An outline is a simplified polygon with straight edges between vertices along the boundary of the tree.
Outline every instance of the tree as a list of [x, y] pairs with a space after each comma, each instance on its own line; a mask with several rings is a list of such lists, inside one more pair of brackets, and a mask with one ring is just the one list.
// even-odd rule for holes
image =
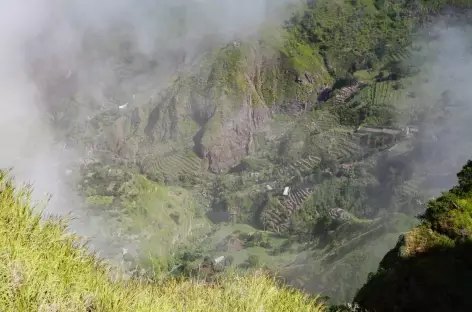
[[463, 194], [468, 193], [472, 191], [472, 160], [468, 160], [466, 164], [462, 169], [457, 175], [459, 183], [459, 185], [453, 188], [453, 192], [457, 194]]
[[234, 257], [231, 255], [229, 255], [225, 257], [224, 261], [224, 265], [227, 266], [231, 266], [234, 260]]
[[249, 255], [248, 260], [247, 258], [246, 262], [248, 266], [248, 267], [252, 268], [260, 266], [260, 260], [259, 256], [255, 255]]

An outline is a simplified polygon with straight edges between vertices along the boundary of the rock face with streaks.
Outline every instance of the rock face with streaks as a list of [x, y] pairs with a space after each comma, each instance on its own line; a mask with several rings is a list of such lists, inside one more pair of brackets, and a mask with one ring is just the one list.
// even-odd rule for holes
[[[105, 157], [112, 160], [132, 162], [149, 156], [158, 157], [179, 153], [183, 155], [192, 152], [207, 161], [208, 170], [212, 172], [225, 172], [254, 150], [254, 136], [265, 122], [270, 121], [272, 114], [285, 113], [298, 116], [316, 103], [323, 90], [332, 85], [333, 79], [323, 64], [321, 56], [317, 53], [305, 54], [306, 46], [296, 46], [287, 51], [283, 42], [271, 39], [269, 44], [258, 40], [233, 43], [214, 49], [203, 49], [194, 60], [166, 62], [171, 68], [164, 68], [155, 62], [158, 56], [144, 56], [132, 58], [125, 51], [96, 68], [120, 81], [111, 83], [112, 87], [100, 85], [94, 81], [89, 81], [90, 87], [84, 92], [74, 89], [78, 79], [84, 79], [79, 71], [74, 70], [63, 78], [57, 78], [56, 85], [62, 80], [69, 88], [61, 88], [67, 93], [63, 98], [70, 98], [66, 104], [54, 99], [46, 99], [62, 109], [55, 117], [56, 124], [68, 133], [68, 137], [78, 142], [87, 142], [83, 148], [95, 157]], [[106, 58], [107, 49], [97, 54], [97, 62]], [[78, 108], [87, 116], [77, 116]], [[114, 39], [125, 41], [126, 37]]]
[[[237, 163], [250, 153], [253, 147], [253, 135], [263, 123], [270, 118], [270, 110], [266, 107], [261, 107], [253, 108], [250, 99], [245, 99], [240, 109], [226, 120], [222, 121], [220, 131], [216, 133], [207, 134], [214, 137], [211, 141], [201, 142], [199, 154], [209, 160], [209, 170], [213, 172], [221, 172], [230, 169], [233, 165]], [[210, 129], [205, 131], [212, 131]]]

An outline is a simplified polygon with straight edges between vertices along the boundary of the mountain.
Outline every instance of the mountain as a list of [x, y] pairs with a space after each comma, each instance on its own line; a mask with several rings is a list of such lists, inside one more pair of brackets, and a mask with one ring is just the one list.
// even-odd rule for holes
[[[155, 276], [186, 275], [207, 258], [232, 258], [231, 267], [244, 271], [256, 264], [278, 272], [292, 285], [316, 293], [326, 294], [336, 302], [349, 302], [385, 253], [394, 246], [397, 236], [415, 226], [414, 215], [423, 212], [426, 199], [446, 185], [470, 148], [466, 141], [461, 144], [462, 153], [456, 153], [446, 160], [440, 156], [467, 133], [467, 114], [461, 111], [459, 100], [446, 98], [452, 86], [427, 84], [437, 73], [429, 73], [429, 62], [421, 63], [433, 45], [440, 50], [449, 34], [425, 36], [436, 9], [430, 2], [417, 7], [412, 2], [338, 2], [320, 1], [299, 11], [283, 27], [262, 29], [257, 36], [229, 42], [209, 42], [189, 64], [179, 67], [163, 86], [161, 70], [152, 57], [139, 55], [118, 47], [130, 40], [127, 36], [103, 38], [115, 44], [97, 51], [98, 57], [108, 58], [111, 48], [117, 47], [112, 69], [120, 81], [120, 87], [101, 103], [81, 90], [70, 95], [67, 105], [57, 105], [55, 124], [70, 145], [87, 153], [82, 167], [70, 165], [78, 181], [78, 193], [85, 198], [90, 216], [104, 215], [109, 232], [120, 232], [119, 238], [108, 243], [111, 256], [122, 262], [121, 248], [126, 247], [132, 260], [125, 262], [133, 269], [137, 263]], [[88, 105], [95, 107], [89, 117], [76, 118], [76, 110]], [[463, 118], [444, 123], [445, 109]], [[445, 182], [429, 185], [432, 180]], [[230, 242], [239, 241], [235, 249]], [[73, 78], [63, 82], [73, 84]]]
[[[469, 1], [321, 1], [300, 7], [282, 27], [263, 26], [255, 35], [242, 38], [204, 38], [192, 55], [180, 55], [170, 47], [164, 54], [143, 54], [133, 50], [132, 29], [119, 23], [103, 36], [91, 35], [78, 44], [84, 47], [77, 69], [66, 76], [42, 77], [42, 69], [57, 70], [46, 59], [35, 62], [37, 84], [44, 97], [57, 141], [82, 157], [65, 159], [67, 170], [60, 176], [85, 202], [77, 208], [84, 228], [95, 226], [104, 240], [101, 244], [105, 257], [125, 266], [128, 275], [137, 275], [157, 283], [172, 276], [202, 279], [212, 283], [223, 277], [223, 289], [233, 282], [223, 276], [232, 269], [244, 275], [259, 267], [274, 271], [290, 285], [317, 294], [328, 295], [333, 303], [349, 302], [387, 251], [395, 246], [398, 235], [407, 232], [418, 223], [414, 216], [423, 212], [427, 199], [452, 185], [455, 173], [470, 155], [472, 148], [468, 140], [470, 115], [464, 90], [468, 90], [468, 63], [462, 60], [468, 48], [461, 31], [469, 29], [461, 23], [467, 14], [443, 9], [447, 5], [462, 9], [469, 5]], [[376, 308], [383, 295], [361, 297], [369, 283], [357, 295], [356, 300], [363, 306]], [[85, 89], [80, 82], [84, 76], [91, 80]], [[214, 259], [223, 259], [223, 267], [216, 265]], [[442, 21], [447, 27], [433, 27]]]

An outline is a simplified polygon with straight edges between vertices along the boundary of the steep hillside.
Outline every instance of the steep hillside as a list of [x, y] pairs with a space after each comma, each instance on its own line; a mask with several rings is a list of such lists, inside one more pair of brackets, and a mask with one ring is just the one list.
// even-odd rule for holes
[[211, 284], [175, 279], [167, 280], [160, 284], [136, 279], [125, 281], [119, 279], [112, 279], [107, 265], [85, 251], [78, 238], [68, 233], [63, 221], [51, 219], [41, 219], [39, 215], [33, 214], [28, 189], [14, 189], [11, 181], [4, 172], [0, 172], [0, 246], [2, 253], [0, 260], [0, 303], [3, 311], [20, 312], [25, 311], [114, 311], [240, 311], [324, 311], [324, 304], [296, 291], [278, 286], [274, 280], [262, 274], [243, 277], [233, 276], [224, 280]]
[[[133, 37], [123, 32], [101, 38], [87, 38], [83, 44], [94, 46], [94, 65], [103, 64], [117, 81], [100, 94], [73, 88], [76, 72], [63, 81], [65, 95], [47, 100], [54, 108], [50, 116], [57, 133], [65, 134], [59, 141], [84, 156], [81, 165], [71, 164], [69, 172], [79, 180], [78, 191], [85, 199], [88, 211], [105, 216], [102, 227], [106, 228], [114, 219], [120, 228], [112, 230], [112, 241], [127, 236], [130, 242], [119, 247], [135, 247], [132, 264], [140, 257], [141, 264], [152, 276], [185, 275], [209, 260], [225, 257], [224, 266], [243, 271], [261, 266], [281, 272], [289, 282], [299, 287], [329, 295], [336, 301], [349, 301], [387, 250], [394, 246], [397, 236], [414, 226], [414, 215], [424, 211], [424, 203], [429, 196], [451, 183], [451, 172], [455, 173], [472, 146], [462, 139], [468, 135], [470, 116], [454, 94], [469, 87], [465, 84], [456, 87], [433, 80], [449, 79], [449, 63], [443, 64], [433, 71], [429, 67], [429, 50], [440, 56], [448, 53], [450, 33], [430, 30], [429, 24], [444, 17], [441, 13], [445, 1], [322, 1], [306, 5], [281, 28], [263, 28], [256, 36], [223, 41], [206, 37], [191, 60], [171, 51], [168, 60], [161, 55], [142, 55], [131, 50]], [[469, 1], [447, 1], [454, 6], [466, 5]], [[445, 158], [445, 150], [463, 150]], [[122, 261], [121, 248], [114, 255]]]
[[[366, 82], [394, 60], [401, 59], [405, 47], [409, 44], [409, 35], [413, 21], [411, 17], [398, 19], [410, 10], [407, 3], [385, 8], [368, 0], [364, 3], [319, 1], [316, 6], [296, 15], [281, 29], [265, 29], [255, 37], [223, 45], [219, 42], [208, 42], [191, 64], [181, 64], [175, 60], [176, 73], [163, 83], [161, 69], [152, 58], [134, 55], [132, 51], [118, 49], [114, 54], [112, 63], [108, 60], [110, 51], [119, 43], [128, 44], [131, 39], [125, 34], [104, 39], [112, 45], [97, 49], [98, 59], [103, 58], [110, 71], [116, 74], [120, 87], [109, 99], [101, 99], [101, 104], [89, 94], [75, 93], [68, 99], [51, 99], [59, 111], [53, 112], [56, 124], [69, 128], [71, 140], [79, 140], [80, 144], [96, 157], [140, 163], [150, 154], [154, 157], [165, 157], [170, 153], [184, 157], [192, 150], [209, 162], [204, 166], [213, 172], [226, 172], [246, 156], [257, 152], [256, 135], [273, 117], [278, 114], [299, 115], [328, 98], [334, 89], [337, 103], [345, 101], [364, 85], [352, 88], [359, 76]], [[89, 107], [93, 113], [79, 123], [71, 123], [70, 115], [77, 111], [77, 107]], [[70, 78], [62, 84], [74, 84]], [[275, 132], [274, 127], [269, 127], [270, 133]], [[346, 93], [342, 87], [347, 87], [350, 91]], [[154, 173], [144, 168], [146, 174]]]
[[387, 253], [381, 262], [378, 271], [370, 276], [368, 282], [360, 289], [355, 298], [356, 302], [371, 311], [471, 311], [472, 303], [470, 299], [470, 286], [472, 255], [472, 161], [469, 161], [458, 174], [459, 183], [449, 191], [444, 193], [436, 199], [429, 202], [427, 211], [420, 217], [423, 223], [401, 237], [394, 249]]
[[412, 219], [404, 215], [389, 215], [377, 220], [352, 220], [342, 223], [332, 231], [328, 229], [329, 237], [325, 237], [323, 242], [317, 246], [318, 248], [299, 254], [296, 260], [280, 270], [280, 274], [285, 277], [289, 284], [312, 293], [320, 292], [332, 298], [332, 302], [349, 302], [354, 296], [358, 288], [365, 283], [366, 278], [371, 270], [382, 258], [397, 239], [398, 234], [410, 230], [415, 223]]

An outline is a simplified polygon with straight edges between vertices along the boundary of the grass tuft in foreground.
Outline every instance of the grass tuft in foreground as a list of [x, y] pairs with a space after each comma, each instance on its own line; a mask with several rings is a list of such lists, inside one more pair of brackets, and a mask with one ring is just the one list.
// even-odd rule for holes
[[30, 188], [16, 189], [5, 171], [0, 171], [0, 306], [3, 311], [42, 311], [46, 312], [73, 311], [111, 311], [115, 312], [124, 311], [242, 311], [305, 311], [316, 312], [325, 310], [325, 304], [317, 298], [311, 299], [306, 295], [292, 289], [278, 286], [274, 280], [260, 273], [244, 277], [232, 275], [213, 285], [204, 284], [188, 280], [169, 280], [159, 285], [141, 282], [136, 280], [122, 281], [114, 281], [110, 279], [109, 270], [105, 264], [86, 252], [86, 248], [80, 243], [79, 238], [66, 232], [67, 228], [64, 220], [46, 219], [33, 213], [30, 198]]

